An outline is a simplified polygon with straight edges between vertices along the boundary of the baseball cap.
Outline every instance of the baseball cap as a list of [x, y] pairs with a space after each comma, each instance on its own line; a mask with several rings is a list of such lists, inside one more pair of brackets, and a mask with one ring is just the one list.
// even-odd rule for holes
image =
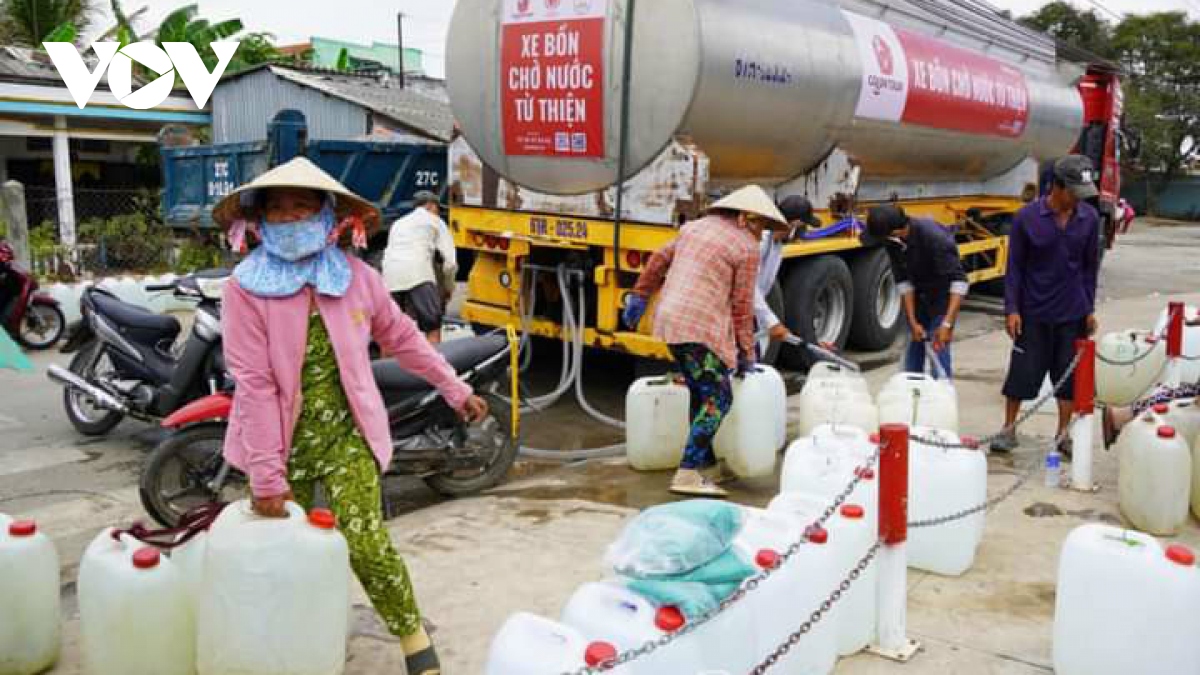
[[816, 227], [820, 224], [818, 219], [814, 215], [812, 206], [809, 200], [802, 196], [798, 195], [787, 196], [777, 207], [790, 224], [798, 221], [808, 225]]
[[892, 204], [885, 204], [872, 207], [869, 211], [865, 230], [860, 236], [860, 242], [865, 246], [872, 246], [885, 244], [894, 231], [905, 227], [909, 222], [909, 218], [902, 207]]
[[1077, 198], [1083, 200], [1094, 198], [1099, 194], [1095, 184], [1096, 174], [1091, 160], [1081, 155], [1068, 155], [1056, 160], [1053, 169], [1055, 179], [1063, 183], [1070, 192]]

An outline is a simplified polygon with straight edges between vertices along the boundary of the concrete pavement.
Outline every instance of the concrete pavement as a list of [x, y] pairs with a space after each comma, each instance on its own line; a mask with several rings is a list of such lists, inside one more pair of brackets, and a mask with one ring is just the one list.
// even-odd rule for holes
[[[578, 583], [604, 578], [603, 551], [637, 509], [672, 499], [665, 489], [670, 474], [637, 474], [617, 459], [517, 471], [517, 478], [486, 497], [440, 503], [417, 483], [389, 484], [389, 503], [400, 515], [389, 523], [394, 538], [410, 565], [424, 611], [432, 624], [447, 675], [471, 675], [481, 672], [491, 637], [509, 614], [520, 609], [554, 617]], [[926, 649], [904, 667], [866, 655], [842, 660], [838, 675], [977, 673], [1025, 675], [1050, 672], [1052, 618], [1059, 546], [1071, 529], [1090, 520], [1117, 523], [1115, 456], [1097, 448], [1096, 476], [1102, 491], [1090, 495], [1043, 487], [1040, 474], [988, 514], [987, 531], [973, 570], [954, 580], [911, 571], [909, 578], [909, 629]], [[141, 459], [155, 440], [155, 433], [136, 423], [124, 423], [108, 440], [90, 441], [78, 438], [63, 417], [59, 391], [37, 375], [0, 373], [0, 511], [38, 519], [59, 545], [62, 556], [66, 623], [64, 658], [54, 673], [79, 673], [73, 583], [78, 552], [104, 525], [125, 523], [140, 514], [134, 486]], [[1141, 229], [1108, 256], [1102, 288], [1101, 331], [1150, 326], [1170, 295], [1194, 289], [1198, 227]], [[961, 426], [965, 432], [980, 435], [993, 431], [1001, 424], [999, 389], [1009, 347], [997, 317], [981, 313], [970, 318], [974, 327], [956, 347]], [[359, 592], [348, 675], [403, 672], [397, 643], [385, 633]], [[1023, 446], [1010, 457], [990, 457], [989, 491], [994, 495], [1008, 488], [1024, 469], [1041, 463], [1041, 443], [1053, 432], [1053, 415], [1037, 414], [1022, 431]], [[576, 448], [609, 439], [611, 434], [586, 423], [565, 404], [550, 421], [529, 418], [532, 445]], [[775, 494], [777, 482], [764, 480], [734, 485], [738, 502], [763, 505]], [[618, 410], [623, 377], [611, 382], [598, 375], [596, 399], [609, 410]], [[1177, 540], [1200, 546], [1200, 530], [1193, 521]], [[881, 368], [868, 376], [876, 388], [892, 371]], [[40, 369], [62, 357], [41, 355], [36, 360]], [[813, 608], [797, 608], [797, 625]], [[1199, 295], [1171, 295], [1176, 298], [1200, 303]]]

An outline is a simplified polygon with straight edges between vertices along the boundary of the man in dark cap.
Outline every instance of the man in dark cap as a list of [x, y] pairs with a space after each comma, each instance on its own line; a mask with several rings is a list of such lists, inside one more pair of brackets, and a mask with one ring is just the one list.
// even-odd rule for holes
[[[1010, 236], [1005, 298], [1008, 334], [1014, 341], [1009, 371], [1003, 390], [1007, 400], [1005, 424], [1008, 431], [991, 445], [993, 450], [1010, 451], [1017, 446], [1014, 425], [1022, 402], [1036, 398], [1047, 375], [1056, 383], [1063, 379], [1074, 357], [1076, 340], [1095, 334], [1097, 324], [1094, 312], [1099, 268], [1100, 219], [1097, 210], [1086, 201], [1097, 196], [1095, 171], [1089, 158], [1072, 154], [1054, 162], [1049, 194], [1025, 206], [1016, 215]], [[1059, 391], [1059, 439], [1064, 438], [1073, 410], [1073, 382], [1067, 381]], [[1059, 452], [1070, 455], [1069, 439], [1060, 440]]]
[[909, 372], [924, 372], [928, 357], [928, 347], [931, 342], [940, 368], [934, 367], [934, 377], [951, 377], [953, 372], [950, 345], [961, 305], [970, 288], [952, 232], [931, 219], [909, 217], [901, 207], [893, 204], [885, 204], [869, 209], [866, 232], [861, 236], [864, 244], [886, 246], [911, 333], [911, 341], [904, 358], [904, 369]]
[[798, 194], [786, 198], [777, 206], [789, 224], [789, 228], [768, 230], [763, 233], [760, 251], [760, 263], [754, 302], [754, 309], [758, 334], [766, 333], [772, 341], [783, 342], [791, 336], [790, 331], [770, 308], [766, 298], [776, 282], [781, 264], [783, 246], [796, 236], [796, 232], [810, 226], [819, 226], [819, 222], [815, 216], [810, 201]]

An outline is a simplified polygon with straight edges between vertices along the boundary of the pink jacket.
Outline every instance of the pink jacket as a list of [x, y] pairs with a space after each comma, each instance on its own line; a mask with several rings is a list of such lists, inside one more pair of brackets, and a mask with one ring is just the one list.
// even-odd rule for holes
[[[224, 356], [236, 384], [233, 407], [224, 445], [224, 455], [230, 463], [248, 475], [253, 494], [266, 498], [287, 492], [286, 470], [294, 428], [302, 407], [301, 374], [306, 345], [310, 303], [313, 293], [310, 288], [286, 298], [264, 298], [253, 296], [232, 279], [225, 287], [222, 308]], [[372, 337], [407, 370], [432, 383], [452, 407], [458, 411], [472, 392], [469, 386], [459, 381], [453, 369], [418, 330], [414, 322], [399, 310], [386, 290], [377, 271], [352, 257], [353, 279], [343, 298], [316, 295], [316, 304], [329, 333], [352, 414], [382, 468], [388, 467], [393, 453], [386, 408], [373, 377], [368, 347]]]

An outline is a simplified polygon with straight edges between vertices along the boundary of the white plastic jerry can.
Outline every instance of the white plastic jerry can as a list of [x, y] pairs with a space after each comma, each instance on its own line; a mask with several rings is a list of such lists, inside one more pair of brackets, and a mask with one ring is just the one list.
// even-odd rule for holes
[[952, 383], [946, 380], [938, 380], [926, 374], [902, 372], [895, 374], [881, 390], [878, 399], [880, 424], [897, 423], [913, 427], [920, 426], [958, 432], [957, 393]]
[[[558, 675], [579, 670], [585, 666], [598, 667], [614, 659], [619, 654], [613, 645], [602, 642], [589, 642], [577, 629], [534, 615], [522, 612], [510, 616], [492, 641], [483, 675]], [[604, 671], [616, 675], [629, 675], [630, 671], [623, 666]]]
[[[617, 580], [582, 584], [569, 599], [562, 612], [562, 623], [578, 631], [581, 636], [590, 641], [612, 644], [619, 653], [632, 650], [682, 628], [687, 621], [676, 607], [656, 607], [648, 600]], [[707, 667], [705, 648], [715, 650], [715, 645], [698, 644], [685, 638], [640, 657], [628, 665], [628, 673], [688, 673], [703, 672]]]
[[765, 365], [757, 366], [765, 375], [768, 389], [772, 392], [771, 397], [775, 407], [776, 452], [787, 444], [788, 437], [787, 432], [788, 415], [787, 402], [787, 387], [782, 375], [773, 367]]
[[1161, 417], [1165, 424], [1174, 428], [1179, 436], [1187, 443], [1190, 450], [1192, 442], [1200, 432], [1200, 405], [1197, 405], [1197, 399], [1180, 399], [1154, 406], [1153, 412]]
[[157, 549], [145, 546], [127, 534], [115, 539], [113, 529], [99, 533], [85, 551], [79, 567], [78, 594], [83, 670], [88, 675], [194, 675], [196, 667], [195, 620], [185, 581], [170, 560], [161, 556]]
[[[983, 504], [987, 499], [987, 460], [981, 451], [966, 449], [942, 449], [912, 440], [909, 451], [909, 521], [917, 521], [948, 515]], [[910, 529], [908, 537], [908, 565], [913, 568], [948, 576], [958, 576], [966, 572], [973, 564], [978, 546], [982, 539], [986, 516], [982, 511], [957, 521], [933, 527]], [[913, 428], [912, 435], [944, 443], [960, 443], [959, 435], [950, 432], [923, 428]]]
[[1200, 673], [1200, 612], [1200, 571], [1196, 568], [1194, 552], [1183, 546], [1173, 545], [1164, 550], [1153, 537], [1100, 524], [1086, 524], [1074, 530], [1064, 542], [1059, 564], [1053, 639], [1053, 659], [1055, 675], [1129, 675], [1135, 673]]
[[[1194, 359], [1200, 358], [1200, 326], [1188, 325], [1200, 319], [1200, 308], [1192, 305], [1186, 305], [1184, 309], [1184, 318], [1182, 354], [1185, 358], [1180, 365], [1180, 382], [1193, 382], [1200, 381], [1200, 361]], [[1152, 334], [1157, 335], [1165, 335], [1169, 324], [1169, 309], [1164, 309], [1160, 314]]]
[[[871, 563], [829, 614], [828, 620], [836, 627], [836, 649], [839, 656], [852, 655], [865, 648], [875, 636], [877, 608], [877, 565]], [[848, 574], [867, 553], [876, 538], [878, 514], [871, 514], [860, 504], [846, 503], [825, 524], [828, 540], [825, 546], [832, 553], [831, 564], [835, 577]], [[805, 523], [811, 523], [820, 518], [830, 502], [826, 496], [800, 492], [781, 493], [768, 506], [769, 511], [791, 515]], [[837, 584], [839, 579], [835, 578], [831, 583]]]
[[0, 675], [33, 675], [50, 669], [58, 660], [61, 648], [59, 561], [54, 545], [49, 538], [40, 532], [33, 521], [12, 519], [0, 513]]
[[[818, 426], [829, 424], [841, 426], [855, 426], [869, 433], [878, 429], [878, 415], [877, 408], [865, 381], [861, 375], [832, 364], [819, 363], [811, 369], [807, 380], [796, 400], [795, 409], [790, 411], [798, 421], [797, 429], [791, 434], [793, 438], [809, 435]], [[831, 372], [838, 373], [835, 377]]]
[[786, 424], [786, 398], [777, 385], [780, 380], [779, 375], [767, 366], [756, 366], [753, 372], [740, 379], [735, 378], [733, 384], [733, 403], [730, 412], [724, 419], [714, 440], [714, 450], [717, 456], [725, 459], [731, 470], [741, 477], [750, 478], [772, 475], [775, 468], [776, 455], [781, 446], [780, 424]]
[[203, 585], [198, 608], [199, 675], [339, 675], [345, 666], [350, 570], [346, 541], [338, 531], [333, 513], [317, 508], [307, 515], [300, 506], [287, 502], [287, 519], [261, 518], [252, 512], [248, 499], [227, 506], [209, 529], [205, 544]]
[[[730, 672], [748, 672], [783, 643], [797, 627], [807, 619], [805, 607], [820, 607], [837, 583], [837, 541], [832, 531], [814, 526], [826, 505], [798, 493], [779, 496], [767, 510], [744, 507], [746, 514], [743, 530], [735, 541], [735, 547], [762, 568], [775, 568], [774, 573], [747, 597], [754, 612], [757, 658], [752, 658], [748, 668]], [[817, 623], [800, 643], [793, 646], [779, 661], [780, 672], [825, 674], [832, 672], [837, 660], [838, 630], [836, 619]], [[807, 535], [807, 541], [784, 563], [781, 559], [791, 545]]]
[[807, 374], [805, 386], [812, 386], [832, 384], [843, 387], [848, 390], [866, 395], [870, 395], [868, 384], [860, 372], [845, 367], [839, 364], [826, 361], [820, 361], [811, 366]]
[[1165, 426], [1157, 415], [1147, 414], [1131, 422], [1124, 427], [1117, 445], [1119, 456], [1119, 471], [1118, 482], [1120, 511], [1135, 529], [1158, 535], [1172, 535], [1178, 532], [1187, 521], [1192, 474], [1192, 458], [1189, 448], [1173, 427]]
[[1165, 342], [1149, 333], [1136, 331], [1124, 331], [1105, 334], [1098, 342], [1095, 369], [1096, 400], [1111, 406], [1129, 405], [1155, 385], [1156, 378], [1161, 374], [1166, 358]]
[[878, 488], [875, 472], [878, 464], [870, 461], [878, 444], [877, 439], [854, 427], [822, 425], [810, 435], [794, 441], [786, 451], [781, 478], [781, 494], [796, 492], [819, 496], [831, 503], [857, 475], [862, 477], [848, 499], [852, 502], [864, 505], [871, 519], [877, 518]]
[[626, 450], [629, 463], [634, 470], [647, 471], [672, 469], [678, 466], [690, 432], [690, 394], [687, 387], [670, 376], [641, 378], [631, 385], [626, 397]]

